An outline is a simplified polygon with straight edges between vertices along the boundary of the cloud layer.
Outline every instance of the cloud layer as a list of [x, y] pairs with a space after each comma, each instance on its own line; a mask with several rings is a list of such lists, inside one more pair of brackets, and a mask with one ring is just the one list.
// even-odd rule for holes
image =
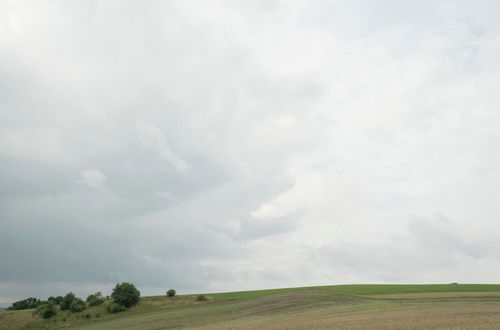
[[500, 9], [496, 1], [444, 1], [440, 2], [360, 1], [151, 1], [145, 2], [97, 1], [52, 1], [48, 3], [0, 1], [0, 290], [0, 304], [28, 296], [46, 297], [72, 290], [82, 295], [98, 290], [109, 291], [114, 282], [134, 281], [145, 294], [161, 294], [172, 286], [182, 293], [361, 282], [494, 282], [500, 269], [497, 238], [500, 172], [500, 100], [497, 89], [500, 84], [500, 25], [495, 14]]

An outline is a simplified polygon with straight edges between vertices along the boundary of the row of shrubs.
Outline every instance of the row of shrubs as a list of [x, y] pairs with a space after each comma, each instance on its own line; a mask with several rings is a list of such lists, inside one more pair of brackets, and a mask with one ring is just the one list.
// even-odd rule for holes
[[76, 296], [74, 293], [70, 292], [64, 296], [51, 297], [50, 296], [46, 302], [40, 302], [34, 314], [38, 314], [44, 318], [49, 318], [57, 314], [57, 310], [68, 310], [74, 313], [82, 312], [84, 310], [89, 306], [96, 306], [104, 303], [105, 299], [100, 292], [92, 294], [87, 297], [86, 302]]
[[[50, 297], [45, 301], [35, 298], [28, 298], [14, 303], [7, 310], [16, 310], [36, 308], [35, 314], [37, 314], [44, 318], [49, 318], [57, 314], [57, 310], [68, 310], [74, 313], [82, 312], [89, 306], [97, 306], [103, 304], [109, 297], [104, 298], [101, 292], [89, 295], [85, 301], [75, 296], [75, 294], [71, 292], [64, 296]], [[111, 313], [121, 312], [137, 304], [140, 298], [140, 292], [132, 283], [124, 282], [115, 286], [111, 295], [112, 301], [106, 307], [107, 311]]]
[[[29, 298], [15, 302], [7, 310], [16, 310], [36, 308], [35, 314], [37, 314], [44, 318], [49, 318], [56, 315], [58, 310], [64, 311], [67, 310], [74, 313], [78, 313], [84, 311], [87, 307], [100, 305], [106, 302], [110, 297], [104, 297], [101, 292], [94, 293], [88, 296], [85, 301], [77, 297], [74, 293], [70, 292], [64, 296], [50, 297], [45, 301], [35, 298]], [[116, 285], [112, 292], [111, 297], [112, 301], [107, 304], [106, 310], [111, 313], [115, 313], [124, 311], [128, 308], [137, 304], [140, 299], [140, 292], [132, 283], [124, 282]], [[166, 297], [174, 297], [177, 292], [173, 289], [169, 289], [166, 293]], [[208, 299], [205, 296], [201, 295], [196, 298], [197, 301], [205, 301]]]

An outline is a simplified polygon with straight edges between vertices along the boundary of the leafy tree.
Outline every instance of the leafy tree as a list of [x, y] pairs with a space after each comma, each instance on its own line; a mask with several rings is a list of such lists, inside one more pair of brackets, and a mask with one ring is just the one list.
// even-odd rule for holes
[[138, 289], [132, 284], [127, 282], [122, 282], [124, 283], [117, 284], [113, 290], [111, 296], [114, 302], [121, 305], [125, 307], [129, 307], [133, 306], [137, 304], [140, 298], [140, 293]]
[[101, 304], [104, 303], [104, 297], [103, 297], [101, 292], [97, 292], [97, 293], [89, 295], [86, 300], [89, 306], [96, 306]]
[[39, 304], [35, 312], [35, 314], [38, 314], [44, 318], [49, 318], [57, 314], [55, 305], [51, 302], [47, 302], [48, 303]]
[[48, 298], [48, 302], [50, 302], [54, 304], [54, 305], [58, 305], [62, 302], [63, 298], [64, 297], [60, 296], [54, 297], [52, 296]]
[[26, 299], [18, 301], [13, 303], [12, 306], [7, 309], [9, 310], [17, 310], [30, 309], [35, 308], [41, 304], [40, 300], [36, 298], [31, 297]]
[[74, 294], [71, 292], [70, 292], [64, 296], [60, 303], [60, 309], [63, 310], [67, 310], [70, 308], [71, 304], [76, 298], [75, 294]]
[[166, 293], [168, 297], [172, 297], [175, 296], [176, 292], [174, 289], [169, 289]]
[[85, 303], [82, 299], [78, 298], [75, 298], [71, 303], [69, 309], [71, 311], [77, 313], [75, 312], [80, 312], [84, 310], [86, 307]]
[[107, 305], [107, 311], [111, 313], [116, 313], [121, 312], [127, 309], [126, 308], [126, 307], [122, 305], [113, 302]]

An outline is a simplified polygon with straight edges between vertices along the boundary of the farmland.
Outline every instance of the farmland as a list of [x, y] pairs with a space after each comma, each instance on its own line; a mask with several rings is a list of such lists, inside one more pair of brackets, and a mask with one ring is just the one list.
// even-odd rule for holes
[[112, 314], [107, 313], [103, 305], [89, 308], [80, 313], [59, 312], [56, 317], [44, 320], [32, 315], [32, 310], [0, 312], [0, 329], [50, 329], [54, 328], [91, 329], [169, 329], [178, 328], [201, 329], [322, 329], [326, 328], [351, 329], [500, 329], [500, 285], [452, 284], [438, 284], [434, 285], [342, 285], [205, 294], [207, 301], [196, 301], [196, 295], [181, 295], [170, 298], [163, 296], [143, 297], [138, 305], [122, 313]]

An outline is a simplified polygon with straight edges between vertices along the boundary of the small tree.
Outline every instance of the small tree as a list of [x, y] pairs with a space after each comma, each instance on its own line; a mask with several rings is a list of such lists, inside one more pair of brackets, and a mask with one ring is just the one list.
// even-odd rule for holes
[[96, 306], [101, 304], [104, 303], [104, 297], [103, 297], [101, 292], [97, 292], [97, 293], [89, 295], [86, 300], [89, 306]]
[[169, 289], [166, 293], [168, 297], [172, 297], [175, 296], [176, 292], [174, 289]]
[[36, 310], [35, 313], [46, 319], [56, 315], [56, 308], [54, 304], [50, 302], [48, 302], [39, 305]]
[[67, 310], [70, 308], [71, 304], [76, 298], [75, 294], [74, 294], [71, 292], [70, 292], [64, 296], [61, 301], [60, 305], [60, 309], [63, 310]]
[[63, 298], [64, 297], [60, 296], [54, 297], [52, 296], [48, 298], [48, 302], [50, 302], [54, 304], [54, 305], [58, 305], [62, 302]]
[[129, 307], [133, 306], [137, 304], [140, 298], [140, 292], [133, 284], [126, 282], [122, 282], [124, 283], [117, 284], [113, 290], [111, 297], [112, 297], [114, 302], [125, 307]]
[[71, 303], [69, 309], [71, 312], [75, 312], [74, 313], [83, 311], [86, 307], [85, 303], [82, 299], [78, 298], [75, 298]]

